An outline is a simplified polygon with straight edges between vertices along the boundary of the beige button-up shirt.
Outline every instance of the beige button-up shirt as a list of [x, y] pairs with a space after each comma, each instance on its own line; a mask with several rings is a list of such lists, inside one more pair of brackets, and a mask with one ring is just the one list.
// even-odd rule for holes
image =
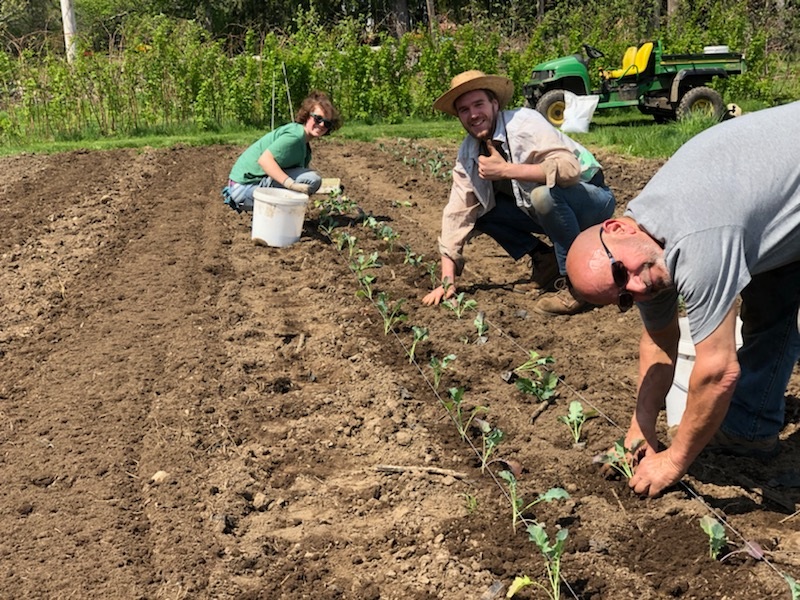
[[[546, 184], [527, 181], [510, 180], [517, 205], [525, 211], [531, 208], [530, 193], [538, 185], [568, 187], [582, 181], [589, 181], [601, 167], [588, 150], [555, 128], [537, 111], [525, 108], [500, 111], [492, 140], [500, 143], [510, 162], [516, 163], [541, 164], [546, 174]], [[464, 266], [463, 247], [473, 234], [476, 220], [495, 207], [493, 181], [481, 179], [478, 174], [478, 162], [481, 146], [479, 140], [468, 135], [459, 149], [457, 161], [452, 173], [453, 181], [449, 200], [443, 211], [441, 234], [438, 241], [440, 254], [450, 258], [456, 263], [456, 274], [460, 275]]]

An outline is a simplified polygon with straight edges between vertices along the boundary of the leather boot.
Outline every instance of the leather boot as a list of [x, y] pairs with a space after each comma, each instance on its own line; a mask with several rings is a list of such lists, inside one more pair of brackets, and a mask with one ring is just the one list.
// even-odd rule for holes
[[555, 284], [556, 292], [543, 295], [535, 304], [533, 308], [534, 312], [547, 316], [574, 315], [592, 307], [590, 304], [574, 297], [568, 288], [565, 277], [561, 276], [556, 280]]

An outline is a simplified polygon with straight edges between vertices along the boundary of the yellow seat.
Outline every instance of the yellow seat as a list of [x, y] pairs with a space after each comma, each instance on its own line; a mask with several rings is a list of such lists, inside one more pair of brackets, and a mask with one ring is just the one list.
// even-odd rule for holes
[[634, 65], [637, 54], [637, 46], [629, 46], [625, 52], [622, 61], [622, 66], [620, 69], [608, 70], [601, 70], [601, 75], [607, 79], [613, 79], [621, 77], [625, 75], [630, 74], [630, 70]]
[[647, 42], [641, 46], [637, 52], [634, 65], [636, 75], [637, 74], [644, 73], [647, 69], [648, 64], [653, 50], [653, 42]]

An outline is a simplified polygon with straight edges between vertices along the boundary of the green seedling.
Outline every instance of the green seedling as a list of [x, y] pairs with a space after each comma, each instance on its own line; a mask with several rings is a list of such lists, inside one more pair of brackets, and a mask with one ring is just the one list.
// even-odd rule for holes
[[725, 533], [725, 529], [720, 522], [710, 515], [705, 515], [700, 521], [700, 527], [708, 536], [708, 555], [715, 560], [719, 557], [720, 552], [728, 545], [728, 539]]
[[393, 303], [390, 303], [388, 296], [385, 292], [380, 292], [375, 302], [377, 308], [384, 320], [384, 334], [386, 335], [395, 328], [398, 324], [407, 320], [407, 315], [401, 312], [402, 305], [406, 302], [406, 299], [400, 299]]
[[394, 245], [397, 239], [399, 239], [399, 234], [393, 230], [389, 225], [383, 225], [377, 232], [377, 236], [384, 241], [387, 242], [387, 246], [390, 253], [393, 251]]
[[538, 524], [528, 526], [529, 539], [535, 543], [545, 558], [545, 564], [548, 578], [549, 588], [535, 582], [533, 583], [544, 589], [552, 600], [559, 600], [560, 596], [560, 582], [561, 576], [560, 572], [561, 560], [568, 533], [568, 529], [559, 529], [554, 538], [554, 543], [551, 544], [550, 540], [542, 525]]
[[348, 258], [352, 258], [355, 251], [356, 247], [357, 238], [347, 232], [341, 232], [336, 238], [336, 243], [337, 249], [341, 252], [346, 245], [348, 249]]
[[476, 327], [478, 338], [476, 341], [477, 343], [481, 343], [486, 341], [486, 334], [488, 331], [488, 326], [485, 321], [485, 314], [483, 311], [479, 311], [476, 317], [473, 322], [474, 326]]
[[465, 506], [466, 510], [471, 514], [477, 510], [478, 505], [478, 501], [476, 496], [465, 491], [463, 494]]
[[709, 553], [711, 558], [715, 560], [718, 558], [722, 550], [727, 546], [728, 542], [723, 525], [716, 519], [709, 515], [705, 515], [700, 520], [700, 525], [702, 529], [709, 537]]
[[415, 254], [408, 246], [404, 248], [405, 255], [404, 260], [404, 264], [409, 264], [413, 266], [417, 266], [421, 264], [424, 260], [424, 256]]
[[555, 396], [558, 383], [558, 376], [548, 371], [540, 380], [521, 377], [514, 382], [516, 387], [522, 392], [528, 394], [533, 395], [541, 401], [549, 401]]
[[540, 495], [530, 503], [525, 504], [523, 499], [518, 492], [518, 481], [514, 474], [509, 470], [503, 470], [498, 472], [498, 476], [508, 483], [509, 496], [512, 507], [512, 529], [516, 533], [516, 524], [521, 519], [523, 514], [540, 502], [549, 502], [559, 499], [569, 499], [569, 494], [562, 488], [558, 487], [554, 487]]
[[443, 168], [444, 164], [441, 159], [439, 160], [432, 158], [428, 160], [427, 166], [429, 170], [433, 176], [437, 176], [440, 171]]
[[374, 252], [367, 256], [364, 252], [359, 250], [359, 252], [355, 259], [350, 261], [349, 265], [358, 278], [363, 274], [365, 270], [372, 268], [377, 268], [382, 266], [378, 259], [378, 252]]
[[440, 360], [436, 356], [432, 356], [429, 363], [433, 372], [434, 382], [434, 390], [438, 390], [439, 385], [443, 374], [450, 364], [456, 359], [456, 355], [450, 353]]
[[783, 574], [783, 576], [789, 586], [792, 597], [792, 600], [800, 600], [800, 585], [794, 578], [787, 574]]
[[480, 414], [488, 412], [488, 408], [484, 406], [477, 406], [467, 411], [463, 405], [464, 388], [454, 388], [448, 389], [449, 399], [443, 400], [444, 405], [454, 422], [461, 438], [465, 440], [470, 426], [473, 420]]
[[363, 219], [362, 223], [362, 227], [376, 231], [380, 226], [379, 221], [373, 216], [368, 216]]
[[428, 339], [429, 335], [428, 328], [416, 326], [412, 326], [413, 338], [412, 344], [409, 351], [409, 362], [413, 363], [415, 355], [415, 350], [417, 345], [420, 341], [424, 341]]
[[481, 472], [483, 473], [487, 465], [491, 463], [490, 457], [506, 436], [503, 431], [498, 428], [493, 426], [488, 422], [479, 418], [474, 418], [473, 422], [481, 433], [482, 446], [481, 457]]
[[326, 212], [321, 212], [319, 218], [319, 224], [318, 229], [323, 233], [329, 238], [332, 238], [332, 233], [336, 225], [336, 221], [335, 218]]
[[[549, 356], [543, 357], [533, 350], [529, 350], [529, 358], [526, 362], [514, 369], [514, 371], [519, 377], [514, 381], [515, 385], [521, 392], [533, 395], [541, 401], [549, 401], [555, 396], [558, 383], [558, 377], [551, 370], [544, 368], [549, 365], [554, 364], [555, 360]], [[520, 374], [531, 374], [530, 378]]]
[[392, 207], [409, 207], [414, 206], [412, 202], [407, 200], [403, 201], [393, 200], [392, 203]]
[[524, 363], [513, 370], [519, 374], [524, 373], [532, 373], [541, 379], [542, 373], [542, 368], [555, 363], [555, 359], [549, 356], [540, 356], [535, 350], [529, 350], [529, 359]]
[[452, 311], [459, 320], [467, 310], [473, 310], [477, 307], [477, 303], [474, 299], [465, 300], [465, 292], [461, 292], [443, 303], [443, 305]]
[[630, 448], [624, 447], [624, 438], [621, 438], [615, 442], [615, 446], [605, 453], [602, 453], [594, 457], [593, 462], [600, 463], [608, 465], [628, 480], [633, 476], [633, 456], [636, 451], [644, 442], [644, 440], [635, 440]]
[[356, 291], [356, 297], [365, 297], [371, 299], [373, 298], [373, 294], [372, 285], [377, 278], [371, 275], [366, 274], [359, 277], [359, 282], [362, 288]]
[[584, 423], [589, 419], [597, 416], [597, 412], [593, 410], [584, 412], [582, 404], [578, 401], [572, 401], [569, 406], [569, 413], [558, 417], [559, 421], [565, 423], [569, 428], [575, 444], [579, 444]]

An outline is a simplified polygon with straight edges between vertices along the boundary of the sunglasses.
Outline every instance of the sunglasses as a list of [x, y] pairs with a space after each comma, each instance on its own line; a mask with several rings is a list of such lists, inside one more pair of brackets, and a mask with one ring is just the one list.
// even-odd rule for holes
[[314, 113], [309, 114], [314, 120], [315, 124], [324, 126], [325, 128], [329, 130], [334, 126], [332, 121]]
[[634, 301], [632, 293], [625, 289], [629, 279], [628, 271], [624, 264], [616, 260], [606, 245], [603, 240], [603, 234], [604, 230], [601, 226], [599, 233], [600, 241], [610, 261], [613, 280], [619, 289], [617, 304], [621, 312], [625, 312], [632, 308]]

